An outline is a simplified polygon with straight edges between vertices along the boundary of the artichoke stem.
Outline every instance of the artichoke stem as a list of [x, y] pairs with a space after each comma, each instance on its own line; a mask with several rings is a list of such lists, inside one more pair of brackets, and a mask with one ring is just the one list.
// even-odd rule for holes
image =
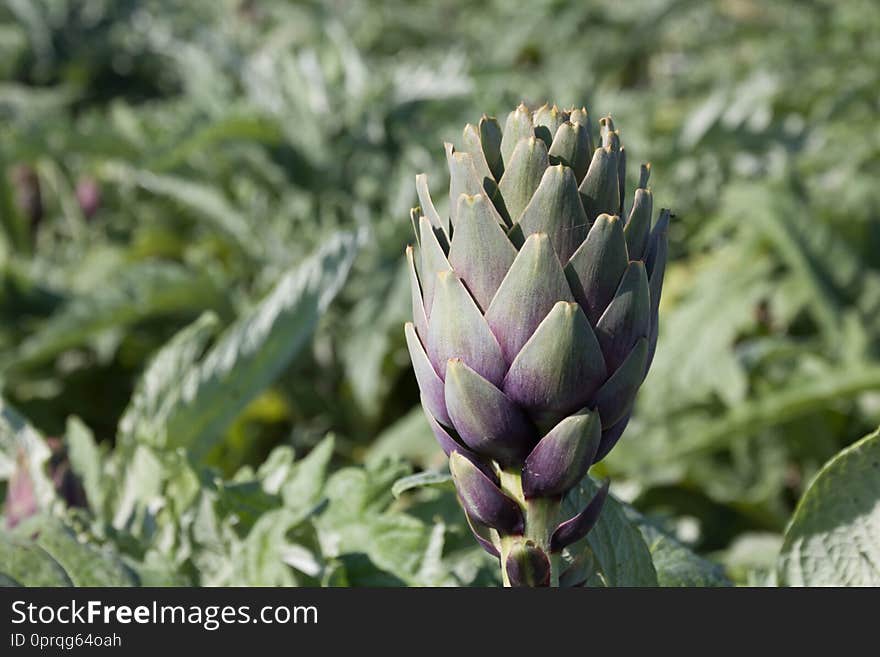
[[511, 549], [514, 544], [514, 538], [507, 536], [501, 538], [500, 545], [500, 562], [503, 587], [507, 588], [512, 587], [506, 566]]
[[558, 555], [551, 555], [550, 539], [559, 521], [561, 500], [557, 498], [538, 498], [527, 500], [523, 494], [520, 471], [499, 470], [498, 474], [501, 489], [519, 504], [523, 512], [525, 520], [525, 529], [523, 538], [507, 536], [501, 537], [500, 545], [502, 578], [505, 587], [511, 586], [510, 579], [506, 570], [507, 559], [513, 546], [520, 540], [531, 541], [549, 557], [551, 569], [550, 576], [550, 587], [559, 587], [559, 573], [560, 561]]

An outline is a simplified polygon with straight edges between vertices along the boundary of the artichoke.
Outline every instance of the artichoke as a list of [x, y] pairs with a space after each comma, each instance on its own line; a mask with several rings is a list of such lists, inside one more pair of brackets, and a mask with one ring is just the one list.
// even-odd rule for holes
[[500, 561], [504, 585], [521, 586], [559, 585], [562, 550], [585, 536], [597, 521], [607, 492], [607, 482], [586, 507], [572, 517], [562, 517], [562, 499], [617, 442], [628, 423], [635, 397], [652, 361], [658, 334], [658, 310], [667, 253], [668, 210], [662, 210], [652, 228], [652, 193], [647, 187], [650, 165], [643, 165], [629, 211], [624, 215], [626, 154], [610, 115], [599, 121], [599, 146], [595, 149], [586, 110], [544, 106], [533, 112], [521, 105], [508, 115], [503, 132], [497, 120], [484, 115], [478, 124], [465, 126], [461, 150], [445, 144], [450, 179], [448, 220], [435, 209], [424, 174], [415, 177], [420, 206], [411, 212], [418, 250], [406, 249], [412, 289], [413, 321], [405, 325], [405, 336], [427, 419], [448, 459], [457, 494], [477, 541]]

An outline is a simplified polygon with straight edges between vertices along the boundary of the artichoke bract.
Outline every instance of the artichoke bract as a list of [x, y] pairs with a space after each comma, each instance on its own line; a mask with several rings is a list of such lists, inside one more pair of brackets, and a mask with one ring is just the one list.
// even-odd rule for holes
[[546, 105], [533, 112], [521, 105], [508, 116], [503, 131], [496, 119], [483, 116], [478, 125], [465, 126], [461, 149], [445, 144], [450, 179], [448, 217], [441, 216], [433, 204], [424, 174], [415, 177], [420, 206], [411, 212], [418, 250], [406, 249], [412, 289], [413, 321], [405, 325], [406, 340], [428, 421], [448, 459], [457, 494], [476, 539], [488, 552], [499, 557], [505, 586], [559, 585], [560, 551], [586, 536], [599, 517], [607, 491], [607, 483], [581, 513], [563, 518], [561, 500], [619, 440], [630, 418], [634, 399], [652, 361], [658, 334], [658, 308], [667, 254], [668, 210], [662, 210], [652, 227], [653, 202], [648, 183], [650, 165], [642, 165], [633, 199], [625, 204], [626, 154], [610, 115], [600, 120], [597, 148], [585, 109], [562, 110]]

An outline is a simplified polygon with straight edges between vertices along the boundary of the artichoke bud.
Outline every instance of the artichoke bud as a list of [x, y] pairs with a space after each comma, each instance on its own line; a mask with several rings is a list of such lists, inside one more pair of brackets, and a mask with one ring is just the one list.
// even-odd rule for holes
[[551, 570], [550, 561], [546, 553], [531, 541], [518, 541], [510, 550], [506, 560], [505, 567], [511, 586], [516, 587], [548, 587], [550, 583]]
[[[502, 565], [512, 573], [510, 580], [532, 584], [543, 581], [541, 558], [581, 539], [597, 521], [608, 489], [604, 487], [587, 507], [571, 518], [559, 517], [560, 500], [613, 448], [627, 427], [638, 392], [652, 361], [659, 333], [659, 303], [667, 257], [668, 209], [653, 223], [653, 197], [648, 185], [650, 165], [641, 165], [634, 194], [626, 199], [627, 152], [611, 116], [603, 117], [594, 136], [586, 109], [563, 109], [548, 104], [533, 112], [521, 104], [500, 123], [487, 115], [464, 128], [460, 149], [446, 144], [449, 178], [449, 215], [441, 216], [434, 205], [425, 175], [415, 177], [419, 207], [410, 214], [418, 247], [406, 251], [413, 317], [404, 332], [427, 421], [449, 461], [457, 493], [478, 542], [493, 555], [504, 546], [518, 546], [515, 553], [506, 552]], [[552, 560], [550, 581], [560, 580]]]
[[90, 177], [81, 178], [77, 183], [75, 193], [78, 203], [83, 214], [86, 219], [91, 219], [97, 212], [101, 205], [102, 199], [101, 188], [97, 181]]

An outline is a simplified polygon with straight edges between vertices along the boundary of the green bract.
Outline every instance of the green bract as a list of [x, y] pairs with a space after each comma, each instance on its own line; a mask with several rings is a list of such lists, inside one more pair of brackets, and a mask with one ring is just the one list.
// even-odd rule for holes
[[483, 547], [500, 557], [505, 583], [515, 585], [559, 584], [558, 552], [584, 536], [599, 517], [607, 486], [575, 517], [562, 517], [561, 498], [616, 444], [628, 422], [635, 397], [653, 358], [658, 329], [658, 308], [666, 260], [669, 211], [663, 209], [652, 228], [652, 193], [647, 187], [650, 166], [642, 165], [636, 191], [627, 207], [625, 200], [626, 154], [610, 116], [600, 120], [600, 145], [594, 149], [587, 111], [544, 106], [532, 113], [522, 104], [509, 115], [503, 130], [495, 119], [484, 116], [478, 126], [466, 125], [460, 150], [445, 144], [450, 180], [448, 218], [437, 212], [423, 174], [416, 178], [420, 206], [411, 213], [419, 250], [407, 249], [412, 289], [413, 322], [406, 325], [406, 338], [428, 420], [449, 460], [458, 495], [474, 532]]

